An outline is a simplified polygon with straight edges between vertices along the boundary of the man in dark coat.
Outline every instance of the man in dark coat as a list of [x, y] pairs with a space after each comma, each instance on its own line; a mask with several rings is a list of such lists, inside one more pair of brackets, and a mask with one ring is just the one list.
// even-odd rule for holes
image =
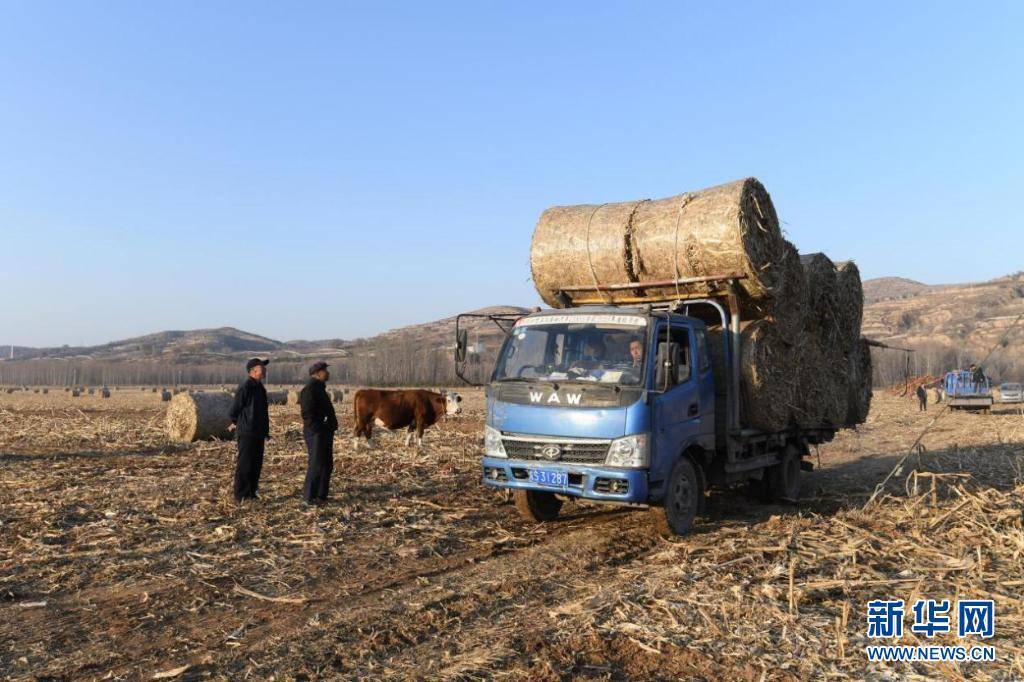
[[919, 411], [927, 411], [927, 392], [923, 384], [917, 387], [916, 391], [916, 395], [919, 401]]
[[230, 412], [231, 428], [236, 433], [238, 448], [234, 481], [234, 498], [238, 503], [247, 498], [255, 500], [264, 457], [265, 442], [269, 435], [269, 415], [267, 395], [263, 382], [266, 378], [268, 361], [253, 357], [246, 364], [248, 378], [238, 386]]
[[327, 363], [320, 361], [310, 366], [309, 371], [310, 379], [300, 393], [299, 400], [308, 454], [308, 464], [303, 493], [306, 503], [310, 505], [321, 504], [327, 500], [331, 475], [333, 467], [333, 444], [334, 434], [338, 428], [338, 423], [334, 408], [326, 389], [326, 383], [330, 377]]

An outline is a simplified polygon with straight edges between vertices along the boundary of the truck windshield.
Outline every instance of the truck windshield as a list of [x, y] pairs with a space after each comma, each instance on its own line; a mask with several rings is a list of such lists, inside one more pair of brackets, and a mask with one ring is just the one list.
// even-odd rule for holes
[[493, 379], [497, 381], [526, 380], [595, 382], [628, 386], [640, 385], [645, 365], [646, 327], [633, 325], [597, 324], [574, 324], [568, 323], [516, 326], [497, 363]]

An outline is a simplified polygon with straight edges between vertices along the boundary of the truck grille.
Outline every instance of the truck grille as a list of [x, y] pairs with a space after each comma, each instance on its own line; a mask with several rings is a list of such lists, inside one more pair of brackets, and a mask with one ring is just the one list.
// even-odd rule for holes
[[[604, 463], [608, 452], [610, 441], [588, 441], [584, 442], [562, 441], [548, 441], [526, 440], [507, 436], [502, 439], [507, 456], [512, 459], [585, 463]], [[558, 456], [554, 458], [545, 455], [544, 450], [550, 446], [557, 446], [559, 450]]]

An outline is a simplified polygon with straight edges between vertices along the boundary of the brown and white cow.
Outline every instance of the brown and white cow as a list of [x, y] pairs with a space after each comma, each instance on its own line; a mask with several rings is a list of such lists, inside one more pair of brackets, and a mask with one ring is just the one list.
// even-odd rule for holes
[[358, 437], [363, 435], [369, 443], [374, 424], [392, 430], [407, 428], [408, 432], [405, 444], [409, 445], [415, 431], [418, 446], [422, 446], [424, 431], [445, 416], [462, 413], [461, 396], [454, 392], [434, 392], [421, 389], [405, 390], [388, 390], [362, 389], [356, 392], [353, 402], [355, 415], [354, 435], [358, 446]]

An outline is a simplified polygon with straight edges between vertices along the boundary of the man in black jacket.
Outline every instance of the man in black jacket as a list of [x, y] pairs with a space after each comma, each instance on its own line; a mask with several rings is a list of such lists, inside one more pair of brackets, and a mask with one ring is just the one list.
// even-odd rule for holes
[[327, 363], [319, 361], [309, 367], [310, 379], [300, 393], [299, 400], [304, 429], [304, 435], [308, 453], [308, 464], [303, 493], [306, 504], [319, 504], [326, 501], [329, 489], [330, 478], [333, 467], [333, 444], [334, 434], [338, 427], [338, 423], [334, 408], [326, 390], [326, 383], [330, 377]]
[[249, 377], [238, 386], [230, 413], [231, 429], [235, 430], [238, 446], [234, 483], [234, 498], [239, 502], [245, 499], [255, 499], [263, 462], [265, 442], [269, 435], [269, 416], [267, 394], [263, 382], [266, 376], [269, 361], [253, 357], [245, 364]]

